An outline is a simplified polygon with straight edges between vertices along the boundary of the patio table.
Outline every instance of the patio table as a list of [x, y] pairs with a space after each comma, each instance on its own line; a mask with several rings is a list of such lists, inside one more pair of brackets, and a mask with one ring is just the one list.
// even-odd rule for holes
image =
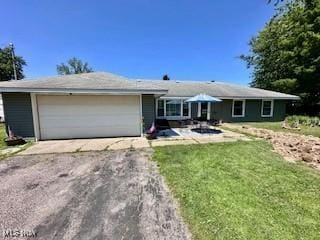
[[206, 122], [208, 121], [200, 121], [199, 124], [200, 132], [203, 133], [203, 131], [208, 129], [209, 127], [208, 123]]

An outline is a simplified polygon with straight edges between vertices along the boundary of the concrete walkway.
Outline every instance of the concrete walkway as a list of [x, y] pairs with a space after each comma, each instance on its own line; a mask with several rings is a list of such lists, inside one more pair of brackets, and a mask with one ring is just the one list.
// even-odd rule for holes
[[127, 137], [125, 138], [109, 138], [87, 139], [60, 140], [43, 141], [37, 142], [32, 146], [24, 151], [17, 154], [20, 155], [41, 154], [54, 153], [67, 153], [87, 151], [117, 150], [124, 149], [132, 148], [136, 149], [147, 148], [151, 146], [145, 138], [137, 137]]
[[161, 146], [174, 145], [204, 144], [222, 142], [231, 142], [240, 140], [247, 141], [251, 140], [245, 135], [226, 130], [218, 129], [222, 132], [218, 134], [198, 134], [190, 133], [190, 131], [181, 129], [172, 129], [178, 133], [178, 135], [173, 137], [160, 137], [157, 139], [149, 141], [145, 138], [139, 137], [111, 138], [85, 139], [61, 140], [41, 141], [36, 143], [27, 149], [18, 153], [17, 155], [48, 154], [46, 153], [66, 153], [90, 151], [117, 150], [133, 148], [134, 149], [138, 149]]

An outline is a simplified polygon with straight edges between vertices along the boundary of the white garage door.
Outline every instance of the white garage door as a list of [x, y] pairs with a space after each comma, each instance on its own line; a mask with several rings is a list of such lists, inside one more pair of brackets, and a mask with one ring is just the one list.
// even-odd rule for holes
[[140, 119], [140, 100], [139, 96], [103, 96], [67, 95], [54, 96], [52, 95], [38, 95], [37, 98], [39, 118], [40, 139], [58, 139], [81, 138], [107, 137], [124, 136], [139, 136], [141, 132]]

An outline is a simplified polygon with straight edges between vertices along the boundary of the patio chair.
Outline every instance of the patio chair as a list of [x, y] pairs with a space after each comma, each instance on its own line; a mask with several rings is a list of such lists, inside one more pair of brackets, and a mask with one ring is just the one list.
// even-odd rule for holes
[[211, 119], [209, 122], [211, 126], [218, 126], [219, 124], [219, 120], [215, 119]]

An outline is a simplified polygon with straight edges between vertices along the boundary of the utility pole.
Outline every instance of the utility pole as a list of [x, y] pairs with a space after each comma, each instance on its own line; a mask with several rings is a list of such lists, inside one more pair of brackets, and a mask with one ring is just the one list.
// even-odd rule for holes
[[11, 43], [9, 44], [11, 49], [11, 53], [13, 65], [14, 79], [15, 80], [17, 80], [17, 75], [15, 62], [15, 58], [14, 47], [13, 43]]

